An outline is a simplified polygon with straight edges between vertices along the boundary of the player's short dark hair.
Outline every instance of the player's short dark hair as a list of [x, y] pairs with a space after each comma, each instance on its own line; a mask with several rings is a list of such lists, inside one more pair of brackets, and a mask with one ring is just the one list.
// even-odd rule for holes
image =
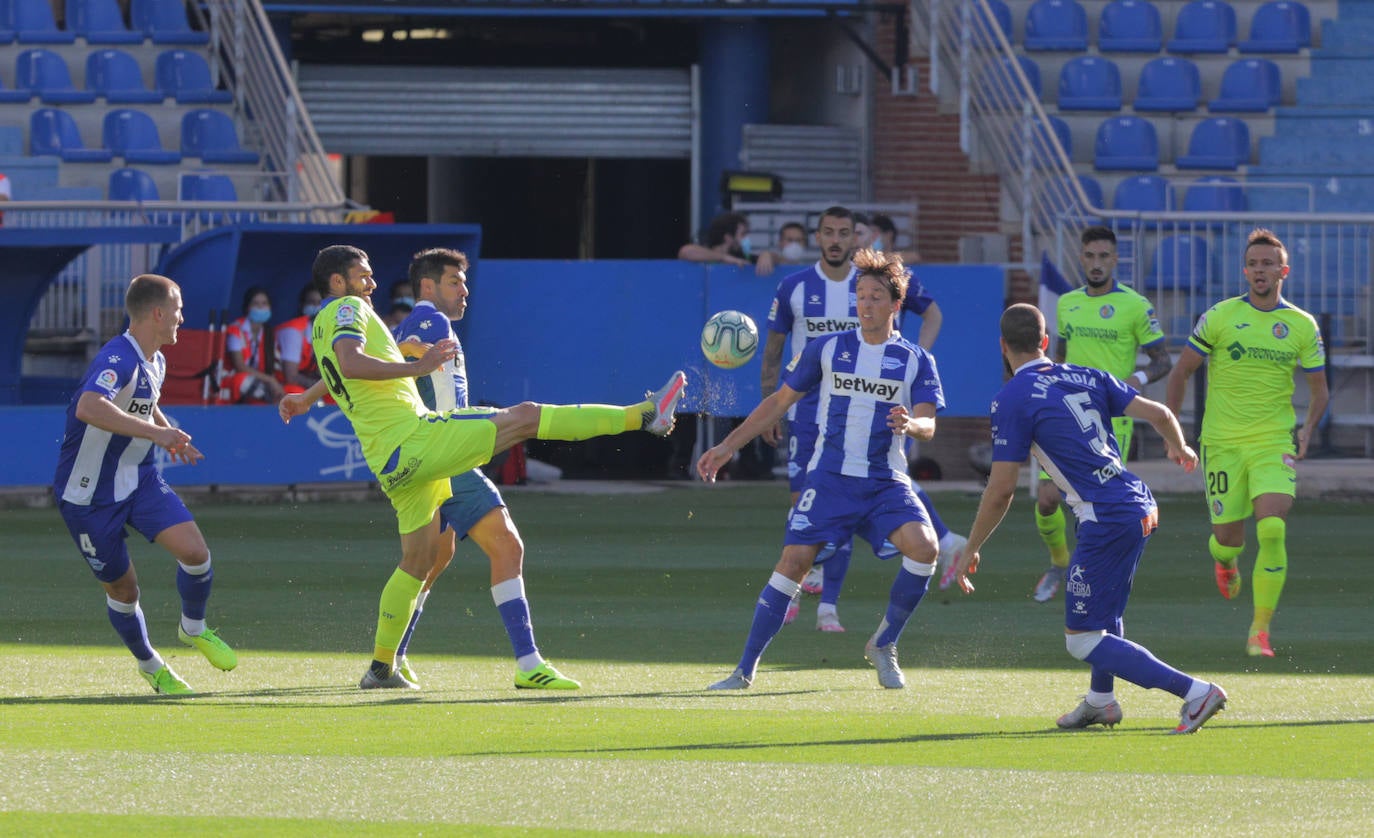
[[465, 273], [470, 265], [464, 252], [447, 248], [430, 248], [414, 254], [408, 270], [408, 278], [414, 290], [418, 292], [421, 279], [427, 278], [437, 282], [446, 268], [452, 267]]
[[132, 279], [126, 292], [125, 307], [131, 321], [142, 317], [149, 313], [151, 309], [170, 300], [173, 290], [180, 287], [168, 277], [154, 274], [141, 274]]
[[1251, 231], [1247, 238], [1246, 253], [1248, 253], [1249, 248], [1256, 245], [1265, 245], [1279, 248], [1282, 262], [1285, 266], [1288, 262], [1288, 252], [1285, 245], [1274, 232], [1266, 228], [1258, 227]]
[[885, 214], [874, 214], [871, 219], [871, 226], [884, 233], [896, 233], [896, 227], [895, 223], [891, 217]]
[[1081, 235], [1081, 245], [1085, 247], [1093, 242], [1102, 241], [1109, 241], [1115, 248], [1117, 245], [1117, 238], [1114, 232], [1106, 226], [1097, 225], [1086, 228]]
[[874, 278], [886, 288], [894, 301], [903, 301], [909, 284], [909, 272], [903, 263], [899, 254], [873, 250], [868, 247], [855, 252], [852, 262], [857, 270], [856, 281], [865, 277]]
[[840, 205], [834, 205], [822, 211], [819, 217], [817, 227], [821, 226], [819, 222], [827, 217], [838, 219], [849, 220], [852, 222], [856, 219], [855, 213], [848, 208]]
[[271, 298], [270, 293], [263, 286], [254, 285], [246, 289], [242, 298], [242, 313], [247, 314], [250, 308], [253, 298], [260, 294], [266, 296], [270, 305]]
[[1042, 348], [1045, 335], [1045, 320], [1038, 308], [1028, 303], [1019, 303], [1006, 308], [1000, 320], [1000, 335], [1011, 351], [1019, 353], [1034, 353]]
[[347, 245], [335, 245], [326, 247], [318, 252], [313, 264], [311, 274], [313, 283], [322, 296], [330, 295], [329, 279], [334, 274], [346, 275], [350, 267], [354, 264], [368, 259], [367, 254], [359, 248]]
[[748, 219], [743, 213], [733, 212], [726, 212], [715, 216], [709, 224], [705, 232], [705, 247], [715, 247], [723, 243], [727, 235], [734, 235], [741, 224], [748, 226]]

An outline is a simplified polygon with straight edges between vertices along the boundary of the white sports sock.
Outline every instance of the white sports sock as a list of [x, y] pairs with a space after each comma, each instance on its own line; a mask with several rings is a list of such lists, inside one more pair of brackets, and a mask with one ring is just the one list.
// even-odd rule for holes
[[182, 615], [180, 619], [181, 627], [186, 634], [194, 637], [204, 633], [207, 626], [206, 620], [202, 619], [194, 620]]
[[825, 616], [837, 616], [837, 609], [835, 603], [825, 603], [823, 602], [818, 604], [817, 612], [818, 617]]
[[1114, 692], [1103, 693], [1090, 690], [1085, 697], [1086, 703], [1095, 708], [1102, 708], [1107, 706], [1115, 701]]
[[1195, 678], [1185, 697], [1185, 701], [1193, 701], [1203, 698], [1211, 688], [1211, 684], [1207, 682]]

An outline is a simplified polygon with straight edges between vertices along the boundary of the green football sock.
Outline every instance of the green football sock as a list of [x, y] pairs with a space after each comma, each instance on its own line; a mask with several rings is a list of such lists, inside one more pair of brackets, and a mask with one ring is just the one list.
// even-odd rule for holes
[[605, 405], [589, 404], [585, 405], [541, 405], [537, 438], [576, 441], [604, 435], [613, 435], [640, 428], [642, 424], [641, 406], [625, 407]]
[[1209, 540], [1209, 551], [1214, 560], [1229, 567], [1233, 565], [1244, 549], [1244, 544], [1237, 546], [1221, 545], [1214, 535], [1210, 535]]
[[378, 624], [375, 639], [374, 659], [389, 666], [394, 664], [396, 652], [414, 611], [417, 597], [424, 582], [397, 568], [382, 591], [379, 606]]
[[1035, 509], [1035, 517], [1037, 529], [1042, 539], [1050, 551], [1052, 565], [1061, 568], [1067, 567], [1070, 559], [1070, 552], [1067, 547], [1066, 532], [1066, 521], [1062, 506], [1057, 506], [1054, 512], [1047, 516], [1041, 514], [1038, 505]]
[[1253, 601], [1255, 609], [1255, 622], [1250, 632], [1268, 631], [1269, 622], [1277, 606], [1286, 580], [1287, 564], [1286, 537], [1286, 521], [1277, 517], [1267, 517], [1256, 522], [1258, 546], [1253, 583]]

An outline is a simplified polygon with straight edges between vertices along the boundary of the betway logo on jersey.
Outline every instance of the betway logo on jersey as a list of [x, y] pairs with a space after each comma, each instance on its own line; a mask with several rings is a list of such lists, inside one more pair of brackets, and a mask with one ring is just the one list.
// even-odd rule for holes
[[805, 321], [806, 337], [813, 338], [840, 332], [851, 331], [858, 328], [860, 324], [857, 318], [825, 317], [806, 317]]
[[153, 400], [137, 399], [133, 399], [126, 410], [130, 414], [138, 416], [148, 417], [152, 415], [154, 404]]
[[836, 395], [856, 395], [873, 396], [880, 400], [887, 401], [895, 401], [900, 391], [900, 382], [892, 381], [836, 372], [832, 372], [832, 389]]

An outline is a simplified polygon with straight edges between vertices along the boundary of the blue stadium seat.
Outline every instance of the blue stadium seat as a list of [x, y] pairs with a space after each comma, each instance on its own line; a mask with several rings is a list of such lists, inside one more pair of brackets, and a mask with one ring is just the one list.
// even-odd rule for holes
[[1023, 48], [1029, 51], [1059, 50], [1064, 51], [1080, 51], [1087, 49], [1088, 39], [1087, 17], [1083, 6], [1075, 0], [1036, 0], [1027, 10]]
[[117, 109], [106, 114], [103, 122], [102, 145], [115, 155], [123, 158], [128, 163], [159, 164], [174, 164], [181, 162], [181, 155], [178, 151], [165, 149], [162, 145], [158, 130], [152, 118], [144, 112], [130, 109]]
[[1175, 53], [1226, 53], [1237, 38], [1236, 11], [1227, 3], [1220, 0], [1194, 0], [1180, 9], [1176, 20], [1174, 36], [1166, 45], [1167, 51]]
[[108, 188], [108, 200], [117, 201], [156, 201], [160, 199], [158, 189], [154, 180], [149, 174], [137, 169], [125, 167], [117, 169], [110, 174]]
[[[987, 66], [982, 82], [981, 88], [994, 105], [1005, 107], [1014, 106], [1019, 108], [1022, 91], [1011, 62], [1012, 58], [1004, 57], [998, 61]], [[1014, 59], [1029, 83], [1034, 97], [1038, 100], [1042, 93], [1041, 76], [1039, 68], [1035, 61], [1023, 55], [1017, 55]]]
[[1257, 9], [1251, 19], [1249, 39], [1240, 43], [1237, 48], [1243, 53], [1296, 53], [1311, 43], [1310, 13], [1302, 3], [1278, 0], [1265, 3]]
[[1232, 117], [1212, 117], [1196, 124], [1190, 137], [1187, 154], [1176, 158], [1176, 166], [1180, 169], [1225, 169], [1234, 170], [1250, 161], [1250, 132], [1244, 120]]
[[75, 42], [76, 35], [69, 31], [64, 31], [57, 28], [50, 0], [10, 0], [12, 21], [18, 43], [24, 44], [70, 44]]
[[1147, 291], [1177, 291], [1206, 290], [1210, 271], [1208, 246], [1205, 239], [1191, 235], [1168, 235], [1162, 237], [1156, 245], [1151, 265], [1145, 276], [1145, 287]]
[[995, 24], [1000, 28], [1009, 44], [1015, 44], [1014, 27], [1012, 13], [1009, 6], [1002, 0], [986, 0], [992, 12]]
[[1216, 112], [1265, 112], [1281, 103], [1281, 74], [1277, 64], [1266, 59], [1256, 58], [1244, 58], [1231, 63], [1223, 73], [1218, 97], [1209, 103], [1209, 110]]
[[187, 157], [197, 157], [206, 163], [245, 164], [257, 164], [260, 155], [241, 147], [233, 121], [228, 115], [215, 110], [199, 109], [184, 114], [181, 125], [181, 153]]
[[1162, 47], [1162, 22], [1158, 8], [1146, 0], [1114, 0], [1102, 8], [1099, 21], [1098, 46], [1099, 52], [1158, 52]]
[[1103, 110], [1120, 111], [1122, 104], [1122, 87], [1120, 71], [1117, 65], [1109, 59], [1095, 56], [1079, 56], [1068, 61], [1062, 66], [1059, 79], [1057, 103], [1059, 110]]
[[68, 67], [61, 55], [48, 49], [34, 48], [20, 53], [16, 61], [16, 89], [26, 90], [48, 104], [83, 104], [95, 102], [96, 95], [88, 91], [79, 90], [74, 87]]
[[1097, 178], [1087, 175], [1062, 175], [1046, 180], [1042, 186], [1043, 201], [1060, 216], [1073, 219], [1082, 224], [1099, 224], [1100, 219], [1084, 212], [1079, 206], [1076, 186], [1081, 188], [1088, 202], [1087, 210], [1100, 209], [1105, 208], [1103, 190]]
[[1249, 209], [1243, 186], [1240, 182], [1232, 178], [1221, 176], [1202, 177], [1189, 185], [1184, 197], [1182, 210], [1192, 212], [1244, 212]]
[[1145, 212], [1166, 212], [1176, 210], [1174, 190], [1166, 179], [1158, 175], [1138, 175], [1122, 179], [1115, 188], [1113, 198], [1113, 209], [1126, 211]]
[[1096, 134], [1094, 153], [1094, 165], [1097, 170], [1157, 171], [1159, 164], [1159, 148], [1156, 130], [1150, 121], [1135, 116], [1117, 116], [1106, 119], [1099, 127]]
[[180, 177], [180, 199], [190, 201], [237, 201], [238, 197], [231, 179], [224, 174], [194, 172], [196, 173], [183, 173]]
[[1133, 106], [1136, 111], [1191, 111], [1196, 109], [1201, 99], [1201, 85], [1199, 69], [1194, 62], [1186, 58], [1165, 56], [1151, 60], [1141, 70], [1138, 81], [1137, 94]]
[[86, 148], [74, 119], [65, 111], [54, 108], [40, 108], [31, 113], [29, 139], [31, 156], [56, 156], [67, 162], [89, 162], [108, 163], [112, 158], [112, 153], [106, 149]]
[[142, 43], [144, 35], [129, 30], [125, 24], [117, 0], [66, 0], [66, 26], [75, 34], [84, 38], [90, 45], [117, 45]]
[[94, 50], [88, 55], [86, 63], [86, 85], [89, 91], [96, 94], [112, 104], [147, 104], [160, 103], [163, 99], [162, 94], [148, 89], [144, 84], [139, 63], [129, 54], [119, 49], [108, 48]]
[[1036, 122], [1033, 126], [1030, 144], [1034, 164], [1040, 168], [1051, 168], [1057, 165], [1058, 159], [1052, 149], [1051, 136], [1061, 145], [1067, 158], [1072, 161], [1073, 146], [1071, 129], [1065, 121], [1053, 115], [1047, 115], [1049, 130], [1045, 130], [1043, 123]]
[[191, 29], [187, 19], [184, 0], [131, 0], [130, 10], [131, 28], [144, 34], [156, 44], [172, 44], [203, 45], [209, 42], [208, 33]]
[[232, 96], [228, 91], [216, 89], [206, 60], [197, 52], [179, 49], [161, 52], [157, 57], [155, 67], [156, 86], [164, 96], [175, 99], [178, 104], [205, 104], [228, 103], [232, 101]]
[[10, 89], [0, 80], [0, 103], [28, 103], [32, 97], [32, 93], [26, 89], [18, 90]]
[[12, 16], [10, 12], [10, 4], [11, 0], [0, 0], [0, 44], [9, 44], [14, 42], [15, 38], [15, 34], [12, 23]]

